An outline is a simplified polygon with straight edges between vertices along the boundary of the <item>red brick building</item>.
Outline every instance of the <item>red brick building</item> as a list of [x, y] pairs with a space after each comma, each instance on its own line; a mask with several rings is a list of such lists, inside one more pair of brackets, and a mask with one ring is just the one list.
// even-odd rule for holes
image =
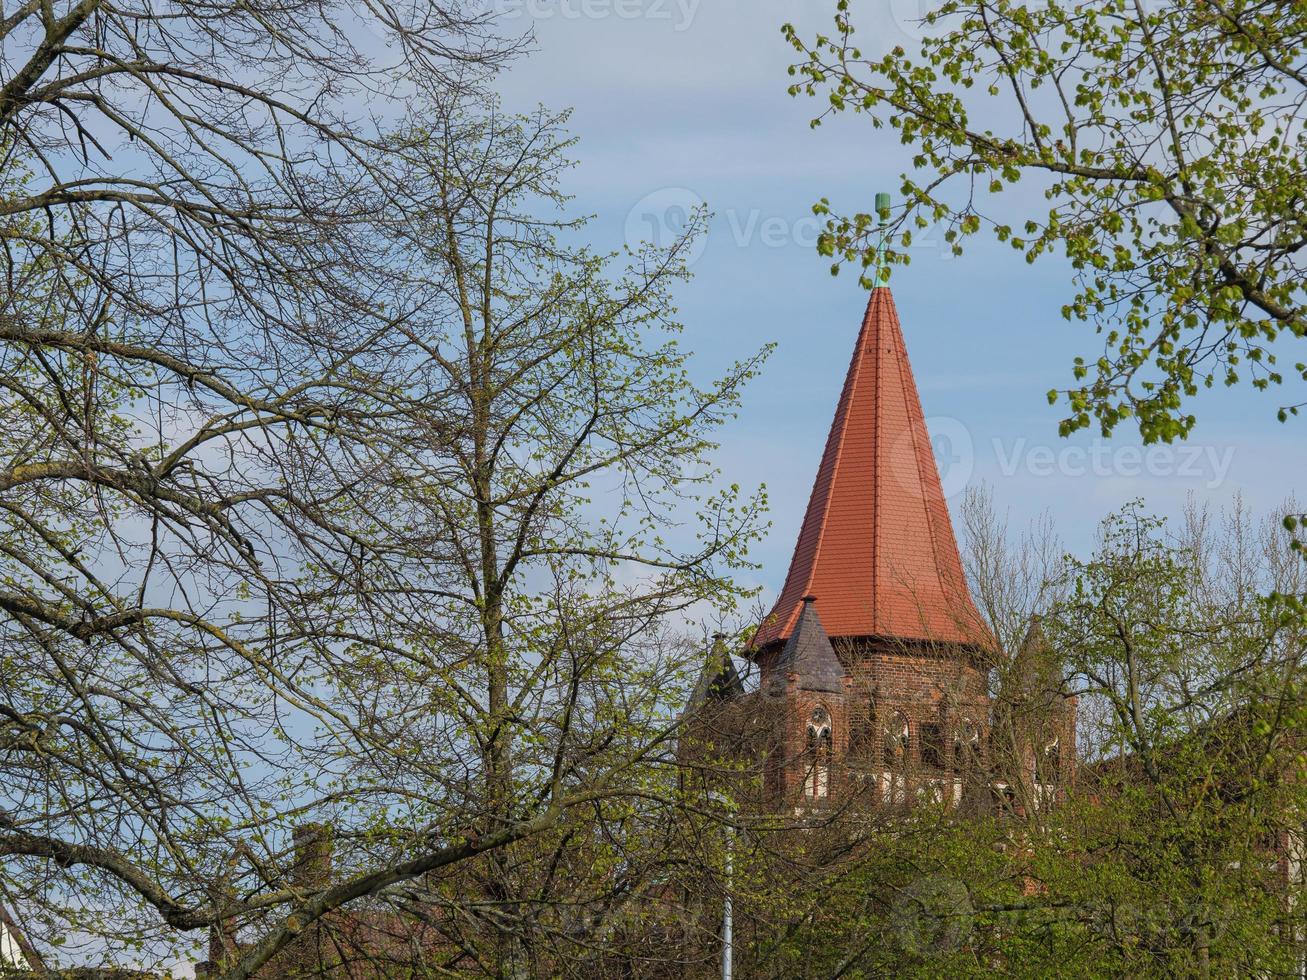
[[[1032, 781], [1039, 801], [1057, 794], [1053, 781], [1074, 769], [1074, 704], [1031, 690], [1003, 700], [1047, 708], [1038, 724], [1027, 724], [1021, 712], [995, 708], [992, 679], [1002, 656], [970, 597], [895, 305], [888, 286], [872, 290], [785, 582], [774, 608], [757, 629], [744, 655], [759, 668], [759, 690], [746, 694], [736, 678], [702, 680], [690, 707], [699, 712], [732, 706], [727, 715], [771, 731], [753, 742], [763, 754], [768, 795], [785, 806], [821, 807], [858, 797], [869, 803], [905, 803], [924, 794], [959, 804], [1013, 798], [1012, 783]], [[1044, 682], [1039, 672], [1020, 666], [1009, 673], [1023, 684]], [[1020, 730], [1001, 738], [994, 726], [1015, 722]], [[1028, 650], [1039, 645], [1034, 632]]]

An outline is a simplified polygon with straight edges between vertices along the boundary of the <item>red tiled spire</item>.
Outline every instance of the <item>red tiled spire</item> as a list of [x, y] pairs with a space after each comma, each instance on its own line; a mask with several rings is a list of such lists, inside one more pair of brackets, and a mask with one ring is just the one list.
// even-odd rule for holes
[[830, 637], [877, 636], [988, 646], [987, 635], [969, 595], [894, 303], [888, 287], [876, 287], [872, 292], [787, 577], [777, 605], [755, 634], [754, 646], [759, 649], [790, 638], [808, 593], [821, 596], [821, 619]]

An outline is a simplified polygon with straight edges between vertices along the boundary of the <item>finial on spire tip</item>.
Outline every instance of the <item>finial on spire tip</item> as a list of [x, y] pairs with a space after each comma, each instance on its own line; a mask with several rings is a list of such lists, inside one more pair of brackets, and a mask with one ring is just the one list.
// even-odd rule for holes
[[879, 240], [877, 244], [875, 262], [876, 268], [875, 287], [888, 286], [889, 271], [887, 257], [887, 233], [891, 203], [891, 195], [887, 192], [878, 192], [875, 196], [875, 208], [879, 224]]

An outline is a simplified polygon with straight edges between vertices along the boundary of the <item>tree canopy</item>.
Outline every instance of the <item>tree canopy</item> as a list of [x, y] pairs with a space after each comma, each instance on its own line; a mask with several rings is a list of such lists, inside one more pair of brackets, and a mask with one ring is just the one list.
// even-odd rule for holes
[[[1307, 9], [1287, 0], [1024, 2], [1020, 0], [946, 0], [926, 15], [919, 50], [879, 50], [876, 39], [857, 40], [858, 10], [840, 0], [832, 32], [806, 36], [790, 24], [784, 31], [799, 56], [790, 92], [823, 98], [824, 109], [814, 122], [841, 112], [866, 114], [874, 127], [890, 126], [913, 152], [914, 171], [903, 176], [904, 204], [891, 215], [889, 263], [907, 263], [913, 231], [939, 222], [955, 252], [972, 236], [988, 232], [1032, 261], [1060, 253], [1074, 269], [1075, 292], [1062, 308], [1066, 319], [1088, 323], [1102, 339], [1102, 351], [1076, 358], [1071, 385], [1049, 391], [1049, 400], [1066, 406], [1063, 435], [1096, 422], [1106, 435], [1128, 420], [1148, 442], [1184, 438], [1197, 424], [1189, 403], [1202, 387], [1243, 384], [1289, 392], [1277, 412], [1282, 421], [1299, 413], [1301, 382], [1307, 380], [1304, 245], [1307, 60]], [[845, 214], [825, 199], [815, 209], [829, 219], [819, 244], [822, 253], [865, 270], [876, 262], [880, 217], [869, 208]], [[1047, 198], [1046, 210], [998, 199], [1020, 182]]]
[[[559, 114], [505, 114], [484, 84], [512, 52], [482, 16], [454, 6], [267, 2], [220, 9], [184, 2], [159, 6], [87, 1], [19, 6], [0, 23], [6, 69], [0, 100], [0, 388], [0, 591], [3, 898], [47, 949], [72, 936], [83, 962], [169, 963], [209, 946], [210, 974], [234, 978], [290, 970], [286, 949], [310, 933], [337, 959], [352, 932], [403, 912], [434, 938], [390, 969], [412, 968], [419, 953], [528, 976], [547, 943], [593, 944], [658, 857], [639, 833], [674, 796], [672, 699], [698, 655], [675, 617], [690, 605], [720, 616], [742, 595], [731, 581], [758, 530], [761, 499], [720, 481], [708, 457], [766, 350], [747, 353], [718, 380], [695, 382], [669, 298], [691, 237], [627, 258], [593, 254], [564, 241], [577, 227], [557, 186], [572, 144]], [[302, 834], [329, 827], [333, 867], [328, 881], [301, 873]]]

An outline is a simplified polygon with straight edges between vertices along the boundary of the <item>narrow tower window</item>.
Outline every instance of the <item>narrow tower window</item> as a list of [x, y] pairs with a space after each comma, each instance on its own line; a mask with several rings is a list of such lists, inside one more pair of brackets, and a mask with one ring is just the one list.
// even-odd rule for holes
[[1038, 805], [1052, 804], [1056, 800], [1062, 765], [1060, 739], [1056, 737], [1035, 754], [1036, 801]]
[[832, 741], [832, 727], [829, 713], [824, 707], [818, 707], [811, 714], [807, 727], [807, 747], [809, 759], [809, 766], [804, 785], [804, 795], [810, 799], [826, 799], [829, 795], [829, 771]]
[[1051, 742], [1047, 743], [1037, 759], [1036, 778], [1041, 783], [1054, 785], [1060, 782], [1062, 764], [1060, 742], [1060, 738], [1054, 738]]
[[908, 719], [901, 711], [894, 711], [890, 716], [884, 732], [885, 762], [885, 771], [882, 776], [882, 792], [885, 803], [902, 803], [906, 801], [906, 792], [905, 771], [910, 742], [910, 731]]
[[946, 769], [944, 726], [937, 722], [926, 722], [920, 726], [921, 760], [924, 766], [936, 769]]
[[971, 719], [964, 719], [955, 734], [954, 743], [954, 766], [959, 773], [966, 774], [972, 773], [979, 768], [980, 758], [980, 736], [979, 729]]
[[886, 761], [892, 765], [901, 766], [906, 757], [909, 745], [910, 733], [909, 724], [905, 715], [899, 711], [894, 711], [885, 729], [885, 745]]

